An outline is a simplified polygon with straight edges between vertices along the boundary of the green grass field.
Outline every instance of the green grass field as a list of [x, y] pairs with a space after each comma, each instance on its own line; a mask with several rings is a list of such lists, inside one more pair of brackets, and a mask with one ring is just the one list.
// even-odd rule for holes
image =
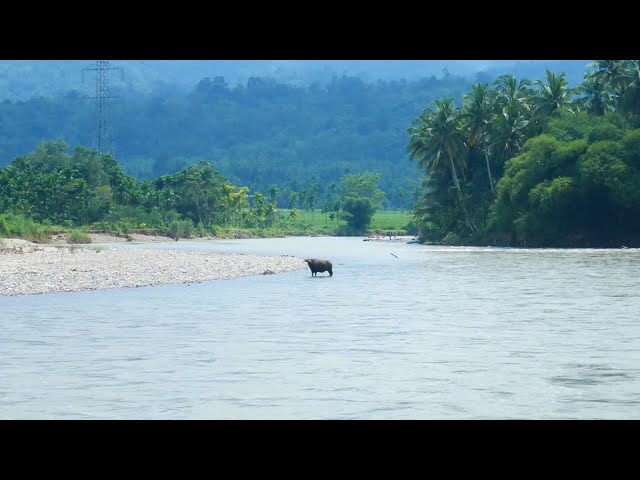
[[[371, 225], [371, 229], [388, 230], [392, 231], [401, 229], [404, 226], [411, 220], [411, 212], [407, 211], [402, 211], [378, 210], [375, 214]], [[300, 211], [301, 216], [301, 220], [315, 227], [333, 226], [337, 225], [335, 221], [332, 222], [327, 216], [322, 214], [320, 210], [316, 210], [312, 212], [304, 211]], [[339, 222], [344, 224], [344, 220]]]
[[379, 210], [374, 216], [371, 227], [373, 229], [392, 230], [396, 230], [400, 229], [410, 222], [411, 218], [411, 212], [405, 211], [388, 211]]

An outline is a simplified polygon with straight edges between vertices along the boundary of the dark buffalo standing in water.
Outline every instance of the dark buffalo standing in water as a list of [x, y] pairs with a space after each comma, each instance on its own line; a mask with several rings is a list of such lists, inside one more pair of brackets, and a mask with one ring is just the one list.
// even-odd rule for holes
[[319, 272], [328, 272], [332, 277], [332, 264], [329, 260], [311, 259], [305, 259], [304, 261], [307, 263], [312, 273], [312, 276], [315, 276]]

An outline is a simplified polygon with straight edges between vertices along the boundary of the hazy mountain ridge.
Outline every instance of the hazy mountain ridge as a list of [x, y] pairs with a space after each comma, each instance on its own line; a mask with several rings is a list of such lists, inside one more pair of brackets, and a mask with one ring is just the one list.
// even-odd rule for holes
[[[347, 75], [360, 77], [365, 82], [373, 83], [379, 80], [413, 80], [434, 76], [440, 79], [447, 73], [486, 81], [505, 73], [514, 74], [519, 78], [542, 79], [546, 67], [557, 73], [566, 72], [570, 84], [581, 83], [588, 60], [113, 60], [111, 64], [122, 69], [110, 71], [109, 82], [115, 93], [131, 92], [161, 95], [185, 93], [191, 90], [202, 78], [222, 76], [230, 86], [240, 84], [245, 85], [250, 77], [270, 77], [280, 82], [305, 85], [328, 82], [335, 76]], [[63, 95], [74, 90], [88, 96], [95, 95], [95, 72], [89, 69], [95, 66], [95, 60], [0, 60], [0, 99], [23, 100], [31, 98]]]

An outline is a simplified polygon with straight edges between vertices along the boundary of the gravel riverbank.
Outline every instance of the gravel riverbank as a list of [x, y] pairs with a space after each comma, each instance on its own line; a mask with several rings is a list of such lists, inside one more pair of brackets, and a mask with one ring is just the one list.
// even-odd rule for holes
[[289, 256], [274, 257], [237, 254], [229, 254], [136, 248], [123, 248], [86, 245], [80, 246], [57, 244], [38, 244], [16, 239], [0, 239], [0, 296], [22, 295], [80, 291], [197, 282], [294, 271], [308, 268], [302, 259]]

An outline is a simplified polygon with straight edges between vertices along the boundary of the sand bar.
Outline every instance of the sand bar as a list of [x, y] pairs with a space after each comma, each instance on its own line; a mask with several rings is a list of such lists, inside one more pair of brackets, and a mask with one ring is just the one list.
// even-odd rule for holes
[[[121, 248], [115, 246], [70, 245], [59, 239], [53, 244], [37, 244], [17, 239], [0, 239], [0, 296], [25, 295], [137, 287], [167, 284], [191, 283], [248, 276], [266, 275], [301, 270], [308, 267], [302, 259], [290, 256], [263, 256], [196, 251], [182, 251], [167, 249]], [[104, 242], [113, 240], [104, 237], [96, 238], [92, 241]], [[164, 238], [154, 238], [146, 241], [164, 241]], [[141, 237], [135, 241], [144, 241]]]

